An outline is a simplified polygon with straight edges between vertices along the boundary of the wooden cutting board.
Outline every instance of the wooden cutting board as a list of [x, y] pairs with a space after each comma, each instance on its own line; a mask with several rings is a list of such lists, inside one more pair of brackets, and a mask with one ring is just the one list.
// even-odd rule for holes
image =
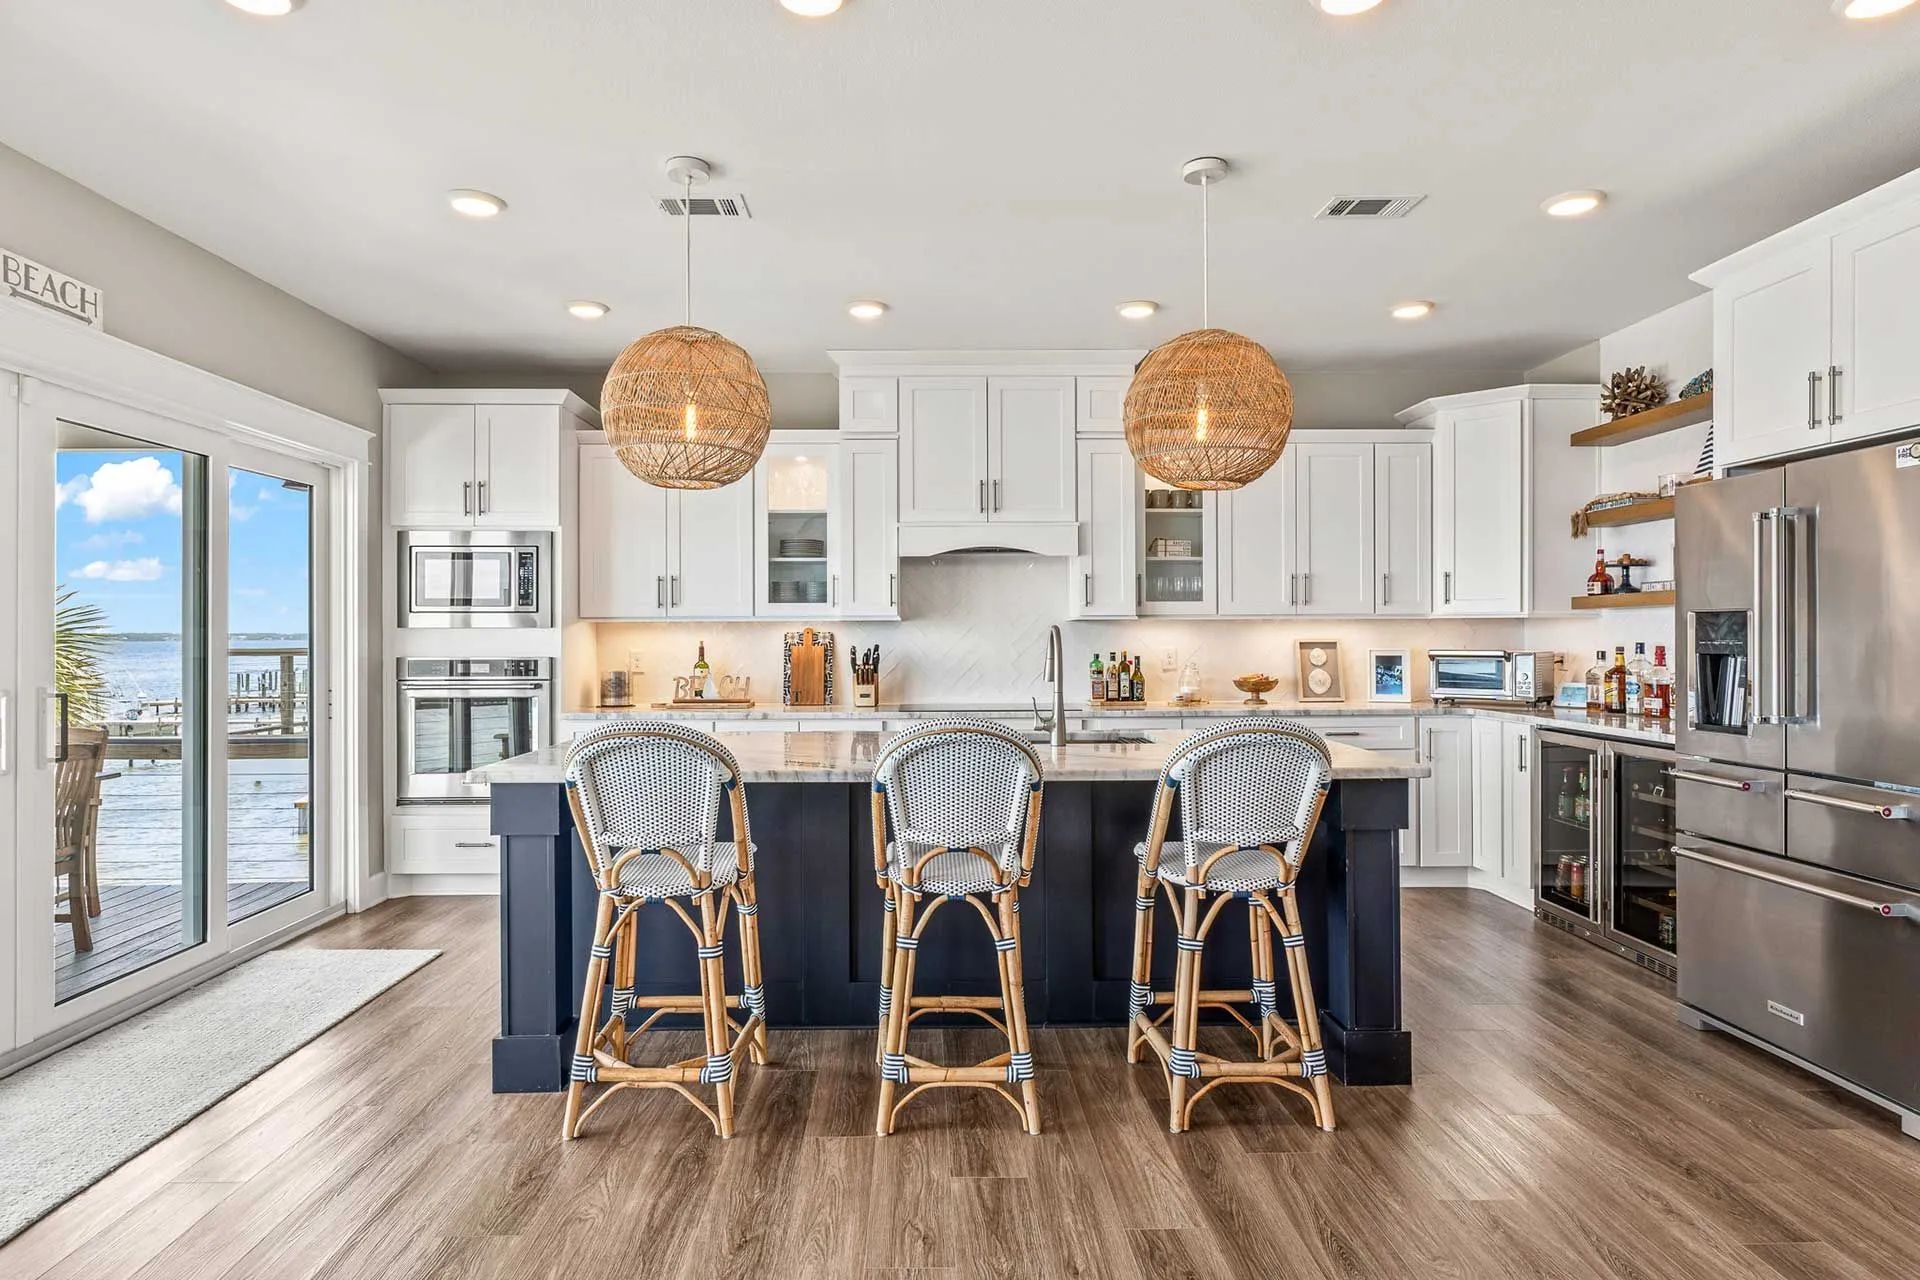
[[815, 630], [807, 627], [787, 650], [788, 669], [786, 687], [788, 706], [818, 706], [826, 704], [827, 647]]

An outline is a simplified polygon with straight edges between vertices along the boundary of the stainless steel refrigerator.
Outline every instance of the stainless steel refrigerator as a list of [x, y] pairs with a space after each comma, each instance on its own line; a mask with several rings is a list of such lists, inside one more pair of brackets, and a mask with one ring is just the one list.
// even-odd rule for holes
[[1920, 1137], [1920, 441], [1920, 437], [1757, 471], [1681, 490], [1676, 511], [1680, 661], [1676, 768], [1679, 979], [1684, 1021], [1737, 1034], [1898, 1112], [1909, 1135]]

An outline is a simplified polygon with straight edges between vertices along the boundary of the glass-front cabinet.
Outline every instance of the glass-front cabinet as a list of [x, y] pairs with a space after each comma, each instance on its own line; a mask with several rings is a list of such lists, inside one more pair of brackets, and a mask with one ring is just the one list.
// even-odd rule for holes
[[1672, 851], [1675, 813], [1670, 774], [1674, 755], [1662, 749], [1545, 731], [1537, 735], [1535, 828], [1536, 904], [1538, 915], [1672, 977], [1677, 949], [1676, 881]]
[[1217, 524], [1213, 493], [1174, 489], [1150, 477], [1144, 477], [1142, 496], [1141, 572], [1139, 610], [1144, 615], [1212, 614], [1217, 611], [1214, 547]]
[[756, 530], [757, 584], [756, 616], [819, 615], [838, 605], [832, 553], [835, 470], [832, 443], [775, 442], [769, 445], [755, 481], [763, 488], [758, 502], [759, 526]]

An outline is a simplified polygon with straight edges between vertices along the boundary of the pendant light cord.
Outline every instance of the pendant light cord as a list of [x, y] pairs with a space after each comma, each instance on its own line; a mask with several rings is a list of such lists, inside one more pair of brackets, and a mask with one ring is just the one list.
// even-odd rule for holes
[[684, 323], [691, 327], [691, 227], [692, 221], [691, 200], [692, 176], [690, 172], [685, 180], [686, 199], [683, 203], [684, 235], [684, 268], [683, 285]]
[[1203, 328], [1210, 328], [1210, 281], [1208, 197], [1209, 178], [1203, 174], [1200, 182], [1202, 193], [1202, 278]]

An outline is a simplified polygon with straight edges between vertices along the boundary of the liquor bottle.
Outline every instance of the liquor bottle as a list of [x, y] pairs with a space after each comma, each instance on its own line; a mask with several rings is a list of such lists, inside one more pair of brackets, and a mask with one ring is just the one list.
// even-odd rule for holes
[[1601, 714], [1605, 708], [1605, 690], [1604, 686], [1606, 670], [1605, 650], [1596, 650], [1596, 660], [1588, 669], [1586, 675], [1586, 709], [1589, 714]]
[[1126, 652], [1122, 649], [1120, 656], [1117, 699], [1123, 702], [1130, 702], [1132, 698], [1132, 682], [1130, 661]]
[[1574, 778], [1574, 767], [1569, 765], [1564, 767], [1556, 799], [1556, 809], [1560, 819], [1572, 821], [1575, 812], [1576, 804], [1575, 796], [1576, 786]]
[[1106, 670], [1107, 677], [1106, 686], [1106, 698], [1110, 701], [1117, 701], [1119, 697], [1119, 675], [1117, 655], [1115, 651], [1109, 651]]
[[1586, 593], [1591, 597], [1613, 593], [1614, 582], [1607, 569], [1604, 549], [1597, 549], [1597, 557], [1595, 569], [1588, 579]]
[[711, 669], [705, 655], [704, 640], [698, 644], [698, 654], [696, 662], [693, 667], [690, 688], [691, 695], [696, 698], [706, 698], [706, 690], [711, 680]]
[[1106, 684], [1104, 667], [1096, 649], [1093, 655], [1090, 664], [1091, 699], [1096, 702], [1104, 701], [1106, 696]]
[[1645, 642], [1635, 642], [1634, 658], [1627, 664], [1626, 699], [1626, 715], [1644, 718], [1647, 687], [1650, 682], [1651, 668], [1645, 656]]
[[1671, 717], [1673, 696], [1673, 676], [1666, 664], [1666, 645], [1656, 644], [1654, 662], [1650, 675], [1651, 694], [1647, 700], [1645, 713], [1648, 718], [1657, 721], [1666, 721]]
[[1609, 714], [1625, 715], [1627, 683], [1627, 674], [1624, 645], [1615, 647], [1614, 661], [1605, 674], [1605, 712]]
[[1132, 688], [1134, 702], [1142, 704], [1145, 700], [1145, 682], [1140, 658], [1137, 654], [1134, 659]]
[[1577, 791], [1575, 803], [1575, 822], [1583, 826], [1590, 825], [1591, 814], [1590, 779], [1588, 770], [1580, 767], [1577, 771]]

